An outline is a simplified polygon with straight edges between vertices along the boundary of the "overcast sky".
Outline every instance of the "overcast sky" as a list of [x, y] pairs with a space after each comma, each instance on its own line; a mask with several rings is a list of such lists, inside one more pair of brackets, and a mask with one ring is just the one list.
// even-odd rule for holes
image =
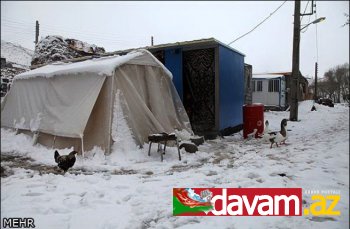
[[[249, 31], [261, 22], [281, 5], [284, 1], [262, 1], [258, 2], [248, 1], [233, 1], [177, 2], [173, 1], [157, 2], [122, 2], [118, 1], [100, 2], [41, 2], [1, 1], [1, 40], [17, 43], [27, 48], [34, 50], [35, 29], [35, 20], [40, 22], [40, 34], [39, 39], [48, 35], [60, 35], [67, 38], [74, 38], [103, 47], [108, 51], [113, 51], [150, 45], [152, 36], [154, 36], [154, 44], [160, 44], [214, 37], [223, 43], [227, 44]], [[310, 25], [305, 32], [301, 33], [300, 56], [300, 69], [303, 75], [313, 78], [315, 61], [319, 62], [319, 76], [323, 76], [325, 71], [340, 64], [349, 63], [349, 26], [341, 27], [346, 21], [345, 13], [349, 13], [349, 1], [316, 1], [316, 14], [309, 16], [303, 16], [301, 24], [306, 24], [320, 17], [327, 17], [324, 22]], [[266, 21], [251, 33], [233, 43], [231, 47], [245, 54], [245, 62], [253, 66], [253, 73], [291, 71], [292, 65], [292, 54], [294, 1], [288, 1]], [[311, 2], [303, 1], [301, 5], [301, 12], [310, 12]], [[316, 27], [318, 41], [316, 43]]]

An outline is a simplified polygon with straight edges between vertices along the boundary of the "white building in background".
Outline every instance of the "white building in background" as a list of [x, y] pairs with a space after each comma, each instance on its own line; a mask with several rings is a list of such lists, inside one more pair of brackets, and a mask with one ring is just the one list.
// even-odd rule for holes
[[264, 104], [265, 108], [269, 109], [273, 109], [284, 110], [287, 105], [286, 84], [286, 80], [285, 76], [281, 75], [253, 75], [252, 81], [253, 87], [252, 99], [253, 103], [259, 103]]

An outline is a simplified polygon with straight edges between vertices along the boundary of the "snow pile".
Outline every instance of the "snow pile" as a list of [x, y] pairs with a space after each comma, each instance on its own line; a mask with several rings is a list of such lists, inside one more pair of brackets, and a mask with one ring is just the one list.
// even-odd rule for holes
[[48, 36], [36, 43], [35, 52], [33, 58], [30, 65], [36, 65], [49, 63], [57, 61], [65, 60], [85, 56], [89, 56], [97, 54], [101, 54], [105, 53], [105, 49], [103, 47], [99, 47], [95, 45], [93, 45], [74, 39], [66, 38], [59, 36]]
[[[126, 145], [115, 147], [111, 155], [105, 157], [100, 149], [96, 148], [86, 154], [86, 158], [77, 157], [76, 165], [64, 175], [48, 173], [42, 169], [36, 170], [11, 166], [11, 161], [2, 160], [7, 156], [21, 155], [33, 159], [26, 164], [40, 163], [40, 165], [55, 166], [53, 155], [54, 150], [38, 145], [32, 146], [30, 137], [22, 134], [15, 135], [14, 131], [1, 129], [1, 166], [14, 174], [1, 178], [1, 209], [2, 217], [33, 217], [37, 228], [188, 228], [347, 228], [349, 224], [349, 107], [336, 104], [334, 108], [315, 104], [317, 111], [311, 111], [313, 101], [306, 101], [299, 104], [299, 122], [287, 122], [288, 135], [287, 144], [270, 149], [270, 143], [264, 143], [257, 139], [243, 142], [242, 133], [207, 141], [199, 147], [199, 151], [193, 154], [186, 153], [181, 149], [182, 161], [178, 160], [176, 147], [167, 147], [163, 162], [160, 162], [160, 156], [153, 147], [149, 158], [147, 144], [133, 153], [128, 127], [124, 125], [122, 117], [115, 117], [113, 125], [121, 128], [123, 134], [112, 137]], [[303, 208], [308, 207], [313, 202], [304, 190], [336, 191], [340, 192], [341, 198], [333, 210], [341, 210], [341, 216], [335, 216], [265, 217], [178, 217], [172, 216], [172, 191], [173, 187], [196, 187], [249, 188], [290, 187], [303, 189]], [[269, 121], [271, 131], [279, 130], [281, 119], [289, 117], [289, 112], [281, 111], [264, 112], [264, 119]], [[63, 149], [59, 152], [66, 155], [72, 149]], [[117, 138], [124, 134], [128, 136], [125, 140]], [[112, 154], [114, 162], [110, 163]]]
[[[11, 63], [16, 67], [28, 68], [30, 65], [32, 57], [34, 53], [33, 51], [16, 44], [2, 40], [1, 41], [1, 56], [2, 58], [6, 58], [6, 62], [10, 62]], [[15, 65], [17, 64], [18, 66]]]
[[127, 122], [126, 118], [124, 114], [123, 109], [128, 109], [126, 103], [122, 103], [123, 99], [122, 96], [122, 92], [118, 89], [115, 97], [115, 101], [113, 113], [112, 128], [112, 138], [114, 142], [112, 148], [113, 153], [107, 158], [113, 163], [123, 163], [127, 160], [130, 161], [142, 160], [144, 156], [140, 151], [135, 143], [135, 141], [131, 130]]

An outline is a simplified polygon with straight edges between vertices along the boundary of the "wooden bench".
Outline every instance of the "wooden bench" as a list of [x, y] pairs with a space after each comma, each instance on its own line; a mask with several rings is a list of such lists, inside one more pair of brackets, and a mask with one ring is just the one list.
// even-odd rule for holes
[[[148, 136], [149, 143], [149, 147], [148, 156], [150, 156], [151, 147], [152, 143], [158, 143], [158, 152], [160, 152], [161, 156], [161, 161], [163, 161], [163, 154], [165, 154], [166, 146], [168, 141], [175, 141], [178, 151], [179, 160], [181, 161], [181, 155], [180, 153], [178, 141], [176, 135], [174, 134], [161, 133], [159, 134], [153, 134]], [[164, 148], [162, 153], [161, 150], [160, 144], [162, 143], [164, 144]]]

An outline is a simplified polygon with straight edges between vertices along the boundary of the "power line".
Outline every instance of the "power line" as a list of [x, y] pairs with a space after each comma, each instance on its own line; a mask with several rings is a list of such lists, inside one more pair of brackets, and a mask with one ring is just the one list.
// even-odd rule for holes
[[20, 21], [22, 20], [7, 18], [3, 17], [2, 16], [1, 21], [7, 21], [16, 23], [27, 24], [31, 24], [35, 25], [35, 23], [33, 23], [26, 21]]
[[[130, 39], [121, 39], [119, 36], [118, 38], [108, 35], [102, 34], [104, 35], [93, 33], [89, 34], [83, 33], [77, 31], [61, 30], [57, 30], [53, 28], [41, 28], [41, 37], [45, 37], [49, 35], [59, 35], [68, 38], [73, 38], [87, 42], [97, 44], [104, 46], [103, 43], [107, 43], [110, 45], [114, 45], [121, 46], [131, 43], [129, 42], [140, 43], [145, 43], [146, 37], [143, 39], [134, 36]], [[14, 34], [13, 33], [21, 34], [25, 34], [31, 37], [26, 39], [32, 40], [35, 35], [35, 31], [33, 31], [33, 25], [29, 26], [32, 28], [28, 28], [21, 24], [3, 24], [4, 31]]]
[[14, 21], [6, 19], [1, 19], [2, 22], [4, 22], [17, 25], [29, 26], [33, 26], [36, 24], [34, 23], [28, 23], [28, 22], [26, 23]]
[[[90, 34], [91, 35], [72, 31], [55, 30], [53, 29], [41, 28], [41, 32], [43, 33], [45, 32], [49, 34], [71, 34], [70, 36], [74, 35], [91, 39], [91, 38], [96, 39], [113, 42], [123, 42], [127, 41], [126, 39], [114, 38], [111, 36], [106, 35]], [[136, 38], [137, 39], [132, 39], [135, 40], [143, 41], [146, 39], [142, 39]]]
[[[47, 26], [43, 26], [44, 28], [41, 28], [41, 36], [45, 38], [45, 34], [49, 35], [56, 34], [83, 40], [98, 40], [101, 44], [101, 41], [114, 45], [121, 45], [125, 44], [129, 41], [140, 42], [145, 42], [145, 38], [143, 39], [133, 36], [132, 39], [126, 40], [128, 39], [121, 39], [113, 36], [107, 35], [103, 35], [95, 33], [84, 33], [77, 31], [73, 31], [65, 29], [61, 30], [56, 29], [51, 27], [46, 29]], [[7, 22], [3, 23], [2, 30], [9, 33], [19, 33], [15, 36], [24, 35], [29, 35], [31, 40], [35, 34], [34, 25], [30, 25], [29, 29], [28, 24], [22, 23], [11, 22], [5, 21]]]
[[[52, 31], [59, 32], [63, 31], [66, 32], [70, 32], [74, 31], [76, 34], [80, 34], [96, 36], [100, 35], [100, 33], [94, 33], [90, 31], [78, 30], [77, 30], [74, 28], [70, 28], [66, 26], [63, 27], [63, 26], [52, 25], [44, 23], [43, 22], [40, 26], [41, 29], [45, 28]], [[36, 23], [31, 23], [20, 21], [15, 21], [11, 19], [10, 19], [5, 18], [1, 20], [3, 21], [14, 24], [14, 25], [29, 26], [34, 28], [35, 24]], [[141, 40], [142, 39], [143, 40], [147, 38], [147, 40], [149, 36], [137, 35], [133, 34], [133, 37]], [[110, 38], [120, 39], [120, 37], [115, 36], [117, 35], [102, 33], [104, 34], [103, 37], [112, 37]]]
[[9, 29], [18, 30], [22, 32], [22, 31], [27, 32], [34, 32], [33, 29], [27, 28], [23, 28], [14, 26], [10, 26], [5, 24], [3, 26], [2, 24], [2, 29], [4, 28]]
[[[52, 33], [59, 33], [66, 32], [76, 34], [78, 35], [91, 36], [95, 38], [104, 38], [109, 37], [115, 41], [115, 40], [119, 40], [119, 38], [115, 39], [113, 39], [114, 37], [110, 35], [104, 36], [103, 34], [102, 36], [96, 33], [88, 33], [80, 32], [75, 30], [75, 31], [64, 29], [55, 29], [51, 26], [48, 26], [42, 25], [41, 28], [42, 31], [46, 31]], [[20, 29], [24, 30], [25, 29], [33, 31], [33, 28], [29, 28], [22, 24], [6, 24], [6, 22], [3, 26]], [[32, 27], [34, 27], [34, 25], [29, 26]]]
[[253, 31], [262, 24], [268, 19], [283, 6], [287, 1], [284, 1], [280, 6], [267, 17], [261, 22], [253, 28], [253, 29], [239, 37], [233, 41], [227, 44], [230, 45], [241, 38], [247, 35]]
[[310, 1], [308, 1], [305, 8], [301, 18], [300, 21], [301, 22], [306, 11], [308, 5]]
[[[308, 30], [310, 26], [308, 26], [304, 29], [302, 29], [304, 30], [300, 32], [305, 33], [307, 30], [308, 32]], [[310, 14], [308, 17], [308, 22], [306, 24], [307, 26], [310, 22], [311, 16]]]
[[[304, 10], [304, 14], [303, 12], [301, 19], [300, 20], [301, 22], [306, 12], [306, 10], [310, 1], [308, 1]], [[308, 15], [308, 23], [307, 21], [306, 25], [310, 23], [311, 15]], [[309, 28], [310, 27], [306, 27], [304, 31], [300, 31], [303, 33], [305, 33]]]

